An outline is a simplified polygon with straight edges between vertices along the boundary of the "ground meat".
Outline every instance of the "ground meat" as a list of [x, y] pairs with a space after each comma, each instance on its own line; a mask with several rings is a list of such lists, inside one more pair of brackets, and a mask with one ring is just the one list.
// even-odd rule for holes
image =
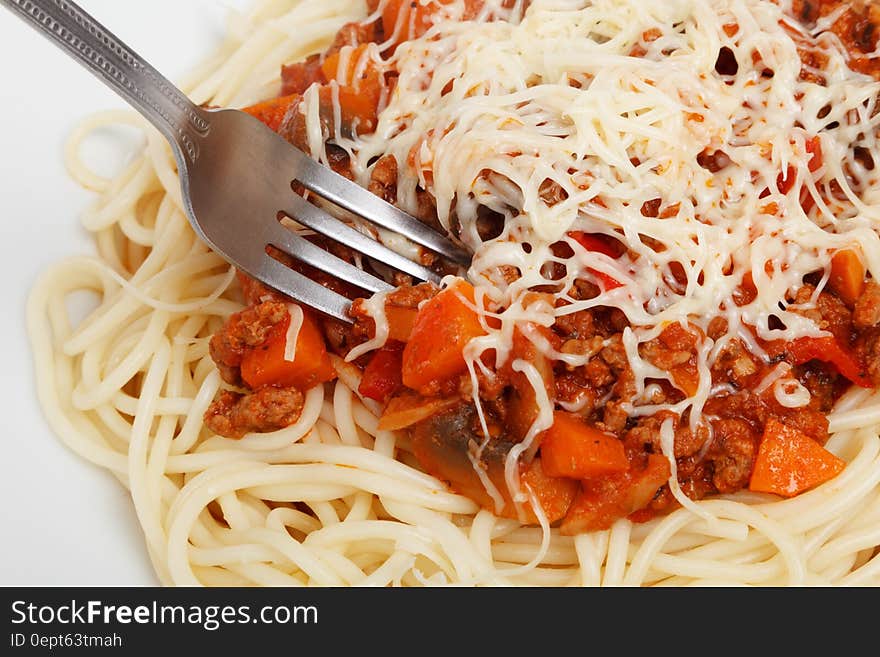
[[616, 335], [608, 342], [610, 343], [601, 350], [600, 355], [604, 362], [608, 364], [615, 373], [625, 372], [629, 370], [629, 362], [621, 335]]
[[303, 395], [298, 389], [267, 386], [249, 394], [241, 394], [224, 390], [203, 415], [206, 426], [217, 434], [230, 438], [240, 438], [246, 434], [253, 432], [262, 433], [279, 430], [296, 422], [300, 416], [303, 406]]
[[396, 203], [396, 191], [398, 175], [398, 166], [396, 158], [393, 154], [388, 154], [379, 159], [374, 166], [372, 170], [368, 190], [377, 196], [390, 203]]
[[589, 309], [558, 316], [554, 327], [555, 331], [564, 338], [586, 340], [596, 335], [596, 328], [594, 324], [593, 314]]
[[280, 95], [285, 96], [293, 94], [303, 94], [313, 83], [319, 83], [323, 81], [323, 77], [320, 58], [318, 55], [314, 55], [302, 62], [282, 66], [281, 75], [282, 86]]
[[285, 303], [292, 301], [287, 296], [240, 271], [237, 271], [237, 279], [242, 291], [245, 303], [250, 306], [269, 300]]
[[[395, 313], [399, 316], [408, 314], [413, 320], [419, 306], [422, 302], [434, 297], [440, 289], [432, 283], [423, 283], [416, 285], [408, 285], [402, 286], [388, 293], [385, 299], [386, 313]], [[347, 329], [349, 339], [348, 346], [349, 350], [357, 344], [375, 337], [375, 322], [367, 310], [362, 299], [356, 299], [352, 305], [350, 313], [355, 320], [353, 328]], [[410, 313], [404, 313], [398, 311], [413, 311]]]
[[872, 280], [866, 284], [864, 291], [856, 301], [852, 317], [853, 321], [853, 326], [857, 329], [863, 329], [875, 326], [880, 322], [880, 284]]
[[815, 291], [815, 287], [811, 285], [804, 285], [796, 292], [793, 303], [800, 305], [807, 305], [811, 307], [795, 310], [800, 314], [814, 321], [819, 328], [831, 332], [844, 344], [848, 344], [852, 333], [852, 313], [838, 297], [826, 292], [822, 292], [818, 295], [815, 304], [811, 304], [811, 299]]
[[740, 340], [734, 339], [729, 341], [720, 352], [716, 360], [711, 367], [712, 378], [713, 382], [724, 383], [730, 383], [739, 388], [745, 387], [754, 381], [761, 368], [758, 360], [748, 351]]
[[861, 332], [855, 342], [855, 352], [858, 358], [865, 364], [867, 373], [875, 387], [880, 387], [880, 327], [872, 327]]
[[606, 403], [603, 410], [602, 419], [602, 424], [604, 429], [613, 433], [618, 434], [622, 433], [625, 429], [629, 416], [627, 409], [628, 404], [618, 400], [613, 400]]
[[360, 22], [351, 22], [344, 25], [337, 33], [332, 44], [325, 54], [325, 57], [337, 52], [346, 46], [351, 46], [355, 47], [362, 44], [371, 43], [380, 43], [383, 39], [383, 33], [381, 20], [378, 20], [368, 24]]
[[562, 403], [578, 408], [580, 413], [589, 414], [595, 410], [602, 393], [590, 385], [583, 377], [580, 370], [572, 372], [563, 372], [555, 375], [555, 394], [557, 403]]
[[389, 293], [386, 297], [386, 305], [401, 308], [417, 309], [421, 303], [435, 297], [439, 290], [433, 283], [423, 283], [413, 286], [401, 287]]
[[285, 319], [288, 312], [286, 304], [275, 301], [264, 301], [231, 316], [221, 330], [213, 335], [209, 344], [209, 353], [217, 365], [223, 379], [233, 385], [238, 385], [240, 381], [239, 367], [246, 349], [262, 344], [266, 339], [271, 329]]
[[732, 418], [719, 420], [712, 423], [713, 433], [713, 443], [706, 458], [714, 464], [712, 482], [718, 492], [729, 493], [737, 491], [747, 486], [754, 464], [760, 440], [760, 436], [746, 420]]
[[[631, 455], [643, 452], [661, 454], [662, 450], [660, 438], [660, 431], [663, 424], [668, 418], [677, 419], [673, 414], [660, 412], [652, 416], [639, 419], [638, 423], [627, 431], [623, 438], [625, 447]], [[692, 431], [688, 422], [676, 422], [673, 431], [673, 454], [679, 460], [696, 454], [704, 445], [709, 436], [709, 430], [704, 426], [700, 426], [696, 431]]]
[[600, 358], [592, 358], [583, 369], [587, 381], [595, 388], [602, 388], [611, 385], [616, 379], [611, 370], [610, 366]]
[[694, 354], [692, 344], [681, 350], [677, 344], [670, 347], [661, 337], [648, 341], [640, 345], [639, 353], [642, 357], [657, 367], [667, 371], [673, 368], [686, 363], [691, 359]]

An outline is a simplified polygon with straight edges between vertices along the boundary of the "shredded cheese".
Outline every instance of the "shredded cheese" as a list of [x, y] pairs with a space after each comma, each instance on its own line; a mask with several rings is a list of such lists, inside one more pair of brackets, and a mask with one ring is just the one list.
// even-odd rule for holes
[[[880, 83], [848, 69], [846, 53], [832, 38], [815, 40], [777, 4], [763, 0], [677, 0], [650, 4], [634, 0], [534, 0], [521, 18], [496, 0], [489, 0], [477, 20], [463, 21], [465, 2], [444, 3], [444, 14], [424, 37], [401, 44], [387, 64], [400, 73], [374, 134], [340, 140], [354, 155], [362, 184], [368, 184], [372, 160], [391, 152], [399, 164], [398, 203], [415, 213], [417, 187], [425, 187], [435, 199], [441, 224], [460, 227], [460, 237], [476, 252], [469, 276], [500, 310], [498, 327], [489, 331], [502, 355], [514, 325], [525, 321], [521, 299], [536, 286], [556, 286], [556, 315], [602, 306], [620, 308], [633, 327], [626, 334], [626, 349], [636, 380], [635, 413], [644, 396], [646, 379], [670, 378], [639, 356], [639, 347], [671, 322], [688, 322], [705, 331], [712, 317], [727, 319], [727, 333], [761, 355], [754, 338], [787, 340], [824, 334], [812, 320], [780, 303], [801, 286], [805, 274], [827, 268], [834, 249], [861, 243], [869, 271], [880, 276], [876, 172], [861, 165], [852, 154], [857, 145], [876, 150], [876, 104]], [[607, 235], [623, 242], [629, 251], [618, 259], [588, 252], [568, 235], [573, 231]], [[827, 57], [822, 84], [802, 78], [798, 45], [809, 41]], [[586, 301], [573, 294], [575, 280], [599, 281], [598, 272], [623, 284]], [[477, 229], [480, 205], [504, 216], [502, 234], [483, 241]], [[697, 366], [704, 380], [718, 351], [706, 337]], [[757, 291], [754, 300], [737, 305], [733, 297], [749, 273]], [[703, 380], [689, 404], [699, 410], [712, 391], [711, 382]], [[575, 254], [568, 258], [555, 255], [551, 245], [563, 241]], [[561, 280], [548, 277], [548, 262], [565, 267]], [[723, 48], [735, 70], [716, 68]], [[817, 147], [822, 153], [822, 167], [810, 169]], [[513, 279], [497, 275], [505, 267], [517, 270]], [[653, 202], [660, 216], [642, 210]], [[718, 166], [706, 165], [706, 157], [717, 156]], [[492, 348], [484, 338], [479, 352]]]
[[298, 304], [287, 304], [290, 321], [285, 336], [285, 342], [283, 358], [287, 361], [294, 362], [296, 355], [296, 347], [298, 338], [304, 319], [303, 309]]

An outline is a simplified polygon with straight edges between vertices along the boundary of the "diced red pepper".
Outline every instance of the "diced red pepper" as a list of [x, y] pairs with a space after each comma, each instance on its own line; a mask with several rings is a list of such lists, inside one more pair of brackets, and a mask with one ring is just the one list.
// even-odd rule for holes
[[403, 343], [391, 341], [375, 353], [365, 369], [358, 390], [361, 395], [379, 402], [383, 403], [392, 395], [399, 390], [402, 385], [402, 365]]
[[823, 337], [804, 337], [785, 344], [784, 349], [790, 357], [792, 364], [799, 365], [814, 359], [833, 365], [840, 374], [855, 384], [867, 388], [872, 388], [873, 384], [866, 374], [865, 368], [851, 351], [842, 346], [835, 336], [825, 336]]
[[[588, 251], [601, 253], [612, 258], [617, 258], [619, 254], [614, 249], [611, 245], [599, 237], [586, 233], [578, 231], [573, 231], [568, 234]], [[606, 291], [621, 287], [624, 285], [606, 273], [589, 268], [589, 271], [595, 275], [601, 282]]]

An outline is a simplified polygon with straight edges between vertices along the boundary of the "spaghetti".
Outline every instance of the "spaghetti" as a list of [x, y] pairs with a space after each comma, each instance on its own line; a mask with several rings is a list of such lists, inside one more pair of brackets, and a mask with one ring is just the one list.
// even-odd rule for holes
[[[441, 585], [450, 583], [512, 585], [871, 585], [880, 580], [880, 398], [871, 390], [852, 387], [829, 414], [831, 437], [825, 447], [848, 463], [842, 473], [820, 486], [789, 500], [747, 491], [684, 503], [677, 511], [641, 524], [620, 518], [607, 530], [564, 536], [538, 513], [536, 527], [497, 517], [420, 469], [407, 432], [380, 429], [376, 406], [358, 395], [359, 370], [335, 358], [338, 380], [305, 391], [299, 419], [279, 431], [230, 439], [209, 432], [202, 419], [221, 388], [221, 377], [209, 354], [209, 339], [242, 304], [231, 268], [197, 239], [181, 210], [179, 184], [171, 154], [161, 136], [146, 129], [146, 151], [113, 180], [100, 179], [77, 159], [78, 144], [96, 127], [133, 118], [113, 112], [87, 122], [73, 137], [66, 154], [73, 177], [101, 195], [84, 220], [95, 236], [99, 255], [71, 259], [49, 270], [35, 286], [27, 308], [41, 402], [52, 428], [71, 449], [112, 472], [130, 491], [155, 570], [164, 585]], [[196, 103], [239, 107], [277, 94], [279, 67], [325, 49], [343, 23], [364, 17], [363, 3], [352, 0], [266, 0], [233, 24], [226, 46], [181, 86]], [[99, 295], [101, 305], [76, 327], [65, 310], [65, 297], [85, 289]], [[674, 449], [669, 431], [660, 429], [665, 452]], [[800, 391], [784, 389], [780, 394], [795, 405]], [[400, 152], [412, 149], [405, 133], [398, 132]], [[358, 144], [359, 158], [371, 158], [369, 145]], [[313, 139], [315, 156], [323, 154], [321, 139]]]

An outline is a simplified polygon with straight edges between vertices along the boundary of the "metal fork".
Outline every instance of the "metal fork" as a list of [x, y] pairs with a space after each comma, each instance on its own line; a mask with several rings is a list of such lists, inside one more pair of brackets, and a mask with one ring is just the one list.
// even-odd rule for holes
[[383, 228], [400, 234], [464, 267], [470, 263], [470, 255], [447, 238], [406, 213], [310, 158], [250, 115], [236, 110], [208, 110], [198, 107], [162, 75], [72, 1], [63, 0], [0, 0], [2, 4], [13, 11], [106, 83], [153, 124], [169, 142], [177, 163], [186, 215], [196, 232], [211, 248], [247, 274], [301, 302], [348, 323], [350, 301], [266, 254], [269, 245], [312, 267], [374, 293], [393, 288], [388, 283], [336, 257], [281, 224], [278, 218], [283, 213], [314, 232], [322, 234], [382, 263], [425, 281], [438, 281], [435, 272], [404, 257], [319, 208], [294, 192], [291, 184], [297, 182], [318, 197]]

